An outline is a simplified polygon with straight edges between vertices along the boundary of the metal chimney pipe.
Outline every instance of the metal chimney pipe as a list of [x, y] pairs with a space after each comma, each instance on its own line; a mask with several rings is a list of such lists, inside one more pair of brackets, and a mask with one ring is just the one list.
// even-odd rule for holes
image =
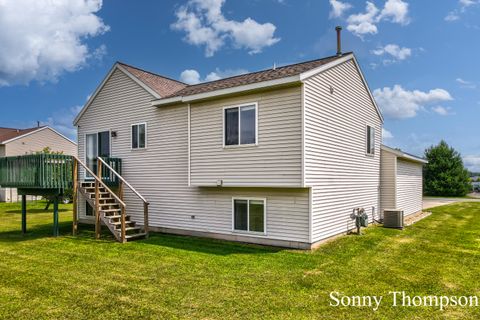
[[341, 48], [341, 33], [342, 27], [337, 25], [335, 29], [337, 33], [337, 56], [341, 56], [342, 55]]

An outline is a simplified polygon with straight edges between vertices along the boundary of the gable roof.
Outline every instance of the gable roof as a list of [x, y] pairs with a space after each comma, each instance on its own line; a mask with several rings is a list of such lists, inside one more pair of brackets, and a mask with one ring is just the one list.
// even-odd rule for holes
[[5, 144], [3, 143], [8, 142], [13, 139], [21, 137], [29, 133], [36, 131], [45, 127], [46, 126], [42, 126], [40, 127], [28, 128], [24, 129], [10, 128], [0, 127], [0, 144]]
[[405, 152], [400, 149], [395, 149], [382, 144], [381, 146], [381, 150], [382, 150], [395, 154], [398, 158], [405, 159], [410, 161], [417, 162], [424, 164], [428, 163], [429, 162], [425, 159], [411, 154]]
[[77, 145], [77, 143], [68, 138], [53, 128], [49, 126], [41, 126], [37, 127], [29, 128], [25, 129], [9, 128], [0, 127], [0, 145], [6, 144], [34, 133], [48, 129], [55, 133], [66, 140], [67, 140], [73, 144]]
[[[211, 91], [235, 87], [255, 83], [279, 79], [301, 74], [302, 73], [316, 68], [338, 59], [343, 56], [331, 56], [325, 58], [308, 61], [259, 71], [213, 81], [187, 86], [181, 90], [177, 91], [169, 96], [163, 97], [164, 98], [168, 98], [178, 96], [186, 96], [203, 93]], [[349, 53], [344, 54], [348, 55]]]
[[159, 99], [164, 96], [170, 95], [177, 91], [182, 89], [187, 86], [187, 84], [150, 72], [117, 61], [112, 67], [101, 83], [90, 97], [87, 102], [74, 119], [73, 124], [76, 125], [81, 117], [85, 112], [94, 100], [95, 98], [116, 70], [120, 70], [122, 72], [153, 96], [153, 98]]
[[154, 106], [166, 105], [174, 103], [186, 102], [239, 92], [243, 92], [257, 89], [289, 84], [298, 83], [316, 74], [349, 60], [353, 60], [359, 72], [373, 104], [382, 122], [383, 122], [383, 117], [354, 56], [352, 52], [284, 66], [245, 74], [208, 82], [192, 85], [188, 85], [184, 83], [119, 62], [115, 64], [83, 108], [73, 121], [75, 125], [111, 76], [116, 69], [120, 70], [136, 82], [154, 97], [152, 104]]
[[143, 83], [156, 92], [159, 96], [164, 97], [169, 96], [187, 87], [187, 84], [147, 71], [131, 66], [121, 62], [116, 62]]

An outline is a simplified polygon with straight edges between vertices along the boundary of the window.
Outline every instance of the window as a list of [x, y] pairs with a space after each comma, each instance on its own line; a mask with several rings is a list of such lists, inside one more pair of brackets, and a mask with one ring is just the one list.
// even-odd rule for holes
[[224, 109], [224, 145], [228, 146], [231, 145], [241, 145], [256, 144], [257, 126], [257, 104], [249, 104], [249, 105], [227, 108]]
[[233, 199], [233, 229], [237, 231], [255, 232], [260, 233], [265, 233], [265, 199]]
[[132, 125], [131, 136], [132, 140], [131, 141], [131, 145], [132, 149], [141, 149], [146, 148], [146, 123], [141, 123], [143, 124], [136, 124]]
[[375, 128], [372, 127], [367, 125], [367, 154], [369, 154], [373, 155], [375, 152]]

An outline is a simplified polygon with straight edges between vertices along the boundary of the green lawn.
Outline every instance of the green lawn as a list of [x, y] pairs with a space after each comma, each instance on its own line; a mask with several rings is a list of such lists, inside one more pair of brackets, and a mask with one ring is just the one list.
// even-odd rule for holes
[[[392, 290], [404, 290], [413, 295], [480, 295], [480, 203], [464, 203], [436, 208], [431, 216], [402, 231], [371, 227], [361, 236], [353, 235], [342, 237], [312, 252], [270, 248], [203, 239], [165, 235], [152, 235], [149, 239], [121, 245], [106, 234], [104, 240], [94, 241], [92, 226], [81, 226], [79, 237], [71, 237], [71, 206], [61, 206], [61, 238], [52, 238], [52, 214], [42, 211], [43, 203], [30, 203], [28, 208], [37, 208], [28, 214], [29, 234], [21, 236], [19, 204], [0, 204], [0, 319], [141, 319], [145, 318], [246, 319], [441, 319], [448, 318], [480, 319], [480, 307], [474, 308], [450, 307], [443, 311], [433, 307], [392, 307], [387, 293]], [[376, 312], [370, 308], [329, 306], [331, 290], [350, 295], [385, 295], [384, 302]]]

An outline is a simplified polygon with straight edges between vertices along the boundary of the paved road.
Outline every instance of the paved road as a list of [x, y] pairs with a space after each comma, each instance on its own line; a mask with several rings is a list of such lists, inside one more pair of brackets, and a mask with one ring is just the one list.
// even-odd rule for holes
[[430, 208], [449, 204], [457, 202], [480, 202], [480, 196], [479, 198], [477, 193], [476, 195], [477, 199], [465, 198], [446, 198], [428, 197], [424, 197], [423, 200], [423, 209], [427, 209]]

